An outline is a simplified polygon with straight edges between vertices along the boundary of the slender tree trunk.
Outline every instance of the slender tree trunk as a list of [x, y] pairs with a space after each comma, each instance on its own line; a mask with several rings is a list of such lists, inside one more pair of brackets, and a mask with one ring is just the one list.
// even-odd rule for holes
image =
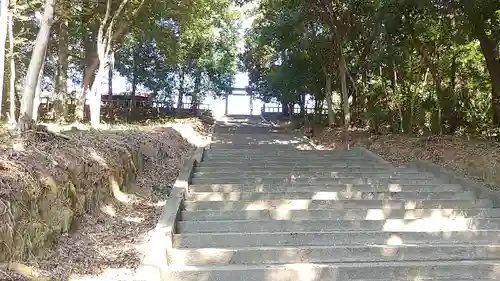
[[35, 122], [38, 121], [38, 117], [39, 107], [40, 106], [43, 82], [44, 69], [45, 65], [45, 61], [44, 60], [41, 67], [39, 72], [37, 85], [36, 88], [35, 95], [33, 103], [33, 109], [32, 118]]
[[196, 113], [199, 111], [200, 97], [201, 76], [201, 73], [197, 73], [196, 76], [194, 83], [194, 90], [192, 96], [191, 105], [191, 109], [192, 113]]
[[299, 98], [300, 113], [301, 117], [307, 116], [306, 115], [306, 108], [305, 104], [306, 98], [306, 94], [304, 93], [300, 95]]
[[177, 109], [178, 111], [182, 110], [183, 104], [184, 92], [184, 88], [185, 78], [182, 66], [179, 69], [179, 88], [177, 105]]
[[113, 116], [113, 111], [114, 107], [113, 100], [113, 79], [114, 75], [115, 57], [115, 53], [112, 49], [109, 59], [110, 60], [108, 64], [108, 103], [106, 107], [107, 112], [106, 113], [109, 120], [111, 120]]
[[83, 76], [82, 87], [76, 98], [75, 105], [75, 117], [77, 121], [83, 121], [85, 117], [85, 104], [87, 97], [88, 92], [92, 84], [93, 85], [92, 81], [94, 77], [94, 72], [98, 64], [97, 60], [85, 65], [87, 65], [84, 71]]
[[106, 58], [100, 58], [99, 67], [91, 90], [90, 101], [90, 118], [92, 128], [97, 128], [100, 123], [101, 107], [102, 89], [101, 85], [106, 71]]
[[346, 77], [347, 73], [347, 69], [344, 55], [342, 46], [340, 46], [339, 51], [340, 51], [339, 64], [339, 70], [341, 87], [342, 95], [343, 106], [344, 116], [343, 120], [344, 124], [345, 141], [348, 148], [349, 149], [350, 140], [349, 133], [350, 118], [349, 105], [348, 93], [347, 86], [347, 81]]
[[4, 71], [5, 62], [5, 48], [7, 36], [8, 22], [8, 16], [9, 12], [8, 7], [8, 0], [2, 0], [0, 3], [0, 120], [4, 117], [2, 116], [3, 100], [4, 80], [4, 76], [5, 70]]
[[10, 124], [16, 124], [16, 88], [15, 90], [16, 74], [15, 62], [14, 51], [14, 19], [12, 14], [10, 14], [8, 23], [9, 25], [9, 49], [10, 71], [9, 96], [10, 109], [9, 110], [10, 114], [9, 119]]
[[115, 54], [113, 50], [112, 53], [110, 55], [110, 61], [108, 65], [108, 99], [111, 106], [111, 104], [113, 93], [113, 80], [114, 74], [115, 58]]
[[132, 101], [133, 101], [136, 95], [137, 89], [138, 76], [137, 59], [138, 54], [137, 53], [138, 46], [135, 46], [134, 49], [132, 61], [132, 93], [131, 91]]
[[[56, 120], [60, 121], [64, 121], [68, 116], [68, 94], [67, 90], [68, 86], [68, 72], [69, 60], [68, 62], [69, 54], [69, 34], [68, 30], [69, 26], [69, 21], [65, 16], [61, 16], [59, 20], [59, 36], [58, 47], [59, 59], [57, 75], [56, 87], [55, 91], [56, 93], [55, 112], [56, 116]], [[66, 8], [69, 1], [65, 0], [64, 3]]]
[[42, 20], [41, 27], [38, 34], [32, 54], [27, 73], [26, 81], [21, 104], [20, 116], [18, 126], [18, 130], [23, 131], [29, 128], [33, 123], [32, 115], [33, 111], [33, 103], [40, 70], [45, 59], [45, 55], [50, 36], [51, 27], [53, 23], [54, 11], [56, 0], [46, 0]]
[[[328, 114], [328, 124], [329, 126], [333, 126], [335, 122], [335, 118], [333, 109], [332, 96], [332, 82], [331, 75], [325, 71], [326, 78], [325, 93], [325, 98], [327, 102]], [[322, 111], [321, 114], [323, 113]]]

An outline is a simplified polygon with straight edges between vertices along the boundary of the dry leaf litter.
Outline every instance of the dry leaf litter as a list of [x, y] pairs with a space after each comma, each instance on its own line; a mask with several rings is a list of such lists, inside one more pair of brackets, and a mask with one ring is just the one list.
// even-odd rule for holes
[[206, 123], [196, 119], [189, 119], [165, 125], [135, 126], [123, 126], [104, 131], [76, 131], [54, 134], [45, 130], [28, 131], [17, 137], [10, 136], [7, 130], [1, 131], [0, 160], [0, 262], [0, 280], [101, 280], [133, 280], [134, 269], [139, 265], [142, 251], [156, 222], [181, 165], [194, 151], [195, 147], [174, 128], [179, 123], [183, 123], [188, 135], [203, 139], [208, 129]]
[[[365, 131], [358, 130], [349, 132], [350, 145], [353, 147], [359, 146], [364, 147], [376, 153], [386, 160], [391, 162], [396, 165], [399, 165], [414, 161], [427, 160], [451, 170], [457, 174], [484, 184], [491, 189], [500, 190], [500, 143], [488, 140], [478, 138], [474, 139], [470, 138], [441, 135], [418, 137], [397, 134], [379, 135], [371, 135]], [[345, 149], [345, 135], [343, 131], [335, 128], [326, 128], [313, 139], [315, 143], [327, 149]]]

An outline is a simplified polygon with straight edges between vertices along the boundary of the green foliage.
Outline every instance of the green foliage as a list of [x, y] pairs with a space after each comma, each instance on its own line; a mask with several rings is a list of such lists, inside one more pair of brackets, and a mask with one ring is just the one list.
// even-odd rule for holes
[[394, 131], [414, 132], [431, 130], [435, 132], [452, 133], [456, 131], [480, 132], [494, 125], [495, 121], [492, 117], [494, 102], [495, 64], [500, 75], [500, 59], [488, 61], [487, 47], [492, 45], [498, 55], [500, 38], [500, 2], [491, 0], [411, 1], [378, 0], [374, 1], [281, 0], [277, 1], [263, 0], [259, 7], [259, 18], [248, 32], [247, 50], [241, 59], [250, 74], [251, 85], [265, 101], [274, 99], [283, 103], [297, 102], [297, 97], [307, 94], [314, 96], [316, 100], [323, 101], [326, 75], [333, 76], [333, 93], [340, 92], [337, 64], [339, 55], [337, 48], [341, 44], [346, 59], [348, 72], [348, 87], [352, 120], [362, 120], [361, 125], [368, 124], [374, 130], [378, 132], [382, 125], [389, 125]]
[[238, 15], [232, 10], [231, 1], [204, 0], [194, 0], [188, 5], [181, 5], [148, 20], [143, 20], [134, 27], [133, 31], [119, 47], [117, 61], [117, 70], [131, 81], [135, 74], [137, 83], [155, 92], [161, 93], [164, 99], [168, 98], [174, 94], [179, 94], [195, 96], [199, 99], [208, 94], [215, 95], [222, 95], [231, 87], [236, 68], [237, 27], [236, 22]]

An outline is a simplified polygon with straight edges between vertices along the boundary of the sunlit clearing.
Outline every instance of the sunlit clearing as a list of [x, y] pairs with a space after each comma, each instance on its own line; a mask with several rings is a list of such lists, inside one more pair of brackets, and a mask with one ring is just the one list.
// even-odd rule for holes
[[201, 135], [195, 130], [191, 124], [173, 123], [169, 123], [165, 125], [175, 130], [180, 134], [190, 143], [198, 147], [207, 146], [210, 142], [209, 138], [207, 138]]
[[490, 274], [490, 278], [491, 276], [492, 280], [500, 280], [500, 264], [495, 264], [494, 266], [493, 264], [493, 269], [491, 273]]
[[174, 182], [174, 187], [176, 187], [183, 188], [187, 190], [187, 189], [189, 185], [187, 181], [186, 180], [182, 180], [176, 179], [175, 184]]
[[312, 200], [340, 200], [338, 192], [317, 192], [313, 195]]
[[109, 205], [105, 205], [100, 208], [102, 212], [103, 212], [113, 217], [117, 216], [116, 215], [116, 211], [115, 211], [113, 206]]
[[[39, 276], [40, 278], [40, 272], [41, 271], [36, 268], [19, 263], [18, 263], [13, 262], [8, 264], [9, 269], [23, 276], [27, 277], [34, 278], [38, 279]], [[2, 267], [0, 267], [0, 274], [2, 271]], [[8, 280], [12, 280], [14, 279], [10, 279]]]
[[417, 207], [417, 205], [415, 201], [408, 201], [406, 202], [405, 203], [405, 209], [416, 209]]
[[25, 146], [23, 142], [19, 140], [16, 140], [12, 145], [13, 150], [16, 151], [25, 151]]
[[315, 150], [315, 148], [310, 145], [306, 144], [301, 144], [297, 146], [296, 149], [305, 151], [308, 150]]
[[383, 231], [409, 231], [422, 232], [445, 231], [463, 231], [470, 230], [476, 228], [470, 223], [473, 222], [469, 219], [456, 219], [444, 218], [428, 218], [418, 219], [411, 221], [400, 219], [394, 219], [388, 220], [384, 223], [383, 227]]
[[283, 200], [283, 202], [276, 205], [272, 205], [265, 202], [257, 202], [248, 204], [245, 210], [266, 210], [272, 208], [278, 210], [308, 210], [311, 203], [311, 200]]
[[388, 188], [390, 192], [402, 192], [402, 186], [399, 184], [389, 184]]
[[140, 217], [124, 217], [123, 219], [128, 222], [140, 223], [144, 221], [144, 218]]
[[[283, 209], [277, 209], [275, 213], [274, 219], [281, 220], [290, 220], [292, 215], [291, 210]], [[268, 210], [268, 213], [271, 219], [271, 217], [270, 212]]]
[[98, 155], [96, 151], [92, 149], [90, 156], [101, 165], [105, 168], [109, 168], [104, 158], [103, 158], [99, 155]]
[[388, 210], [390, 214], [390, 210], [378, 209], [369, 209], [365, 218], [365, 220], [384, 220], [386, 217], [386, 213]]
[[165, 200], [161, 200], [153, 204], [151, 204], [151, 206], [156, 207], [161, 207], [165, 205], [167, 201]]
[[115, 198], [119, 201], [123, 203], [129, 203], [132, 201], [127, 194], [126, 194], [122, 192], [118, 183], [118, 182], [114, 176], [109, 176], [109, 184]]
[[[318, 276], [319, 271], [318, 270], [318, 266], [313, 264], [286, 264], [285, 266], [287, 270], [289, 270], [293, 271], [296, 275], [296, 276], [295, 280], [300, 281], [309, 281], [318, 280], [320, 276]], [[278, 276], [275, 277], [277, 278], [271, 278], [268, 280], [282, 279]]]
[[399, 245], [403, 245], [403, 241], [402, 240], [399, 236], [395, 235], [393, 235], [387, 240], [386, 244], [389, 245], [395, 246]]

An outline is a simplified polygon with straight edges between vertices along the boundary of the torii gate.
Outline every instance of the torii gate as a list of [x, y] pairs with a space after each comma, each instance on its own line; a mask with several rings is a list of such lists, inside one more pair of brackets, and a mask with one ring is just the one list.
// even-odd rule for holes
[[[235, 87], [231, 88], [231, 92], [226, 93], [225, 98], [225, 116], [228, 116], [229, 98], [229, 96], [248, 96], [250, 97], [249, 102], [250, 114], [253, 115], [253, 103], [252, 92], [250, 88], [249, 87], [241, 88], [233, 88]], [[240, 92], [245, 92], [243, 93]]]

